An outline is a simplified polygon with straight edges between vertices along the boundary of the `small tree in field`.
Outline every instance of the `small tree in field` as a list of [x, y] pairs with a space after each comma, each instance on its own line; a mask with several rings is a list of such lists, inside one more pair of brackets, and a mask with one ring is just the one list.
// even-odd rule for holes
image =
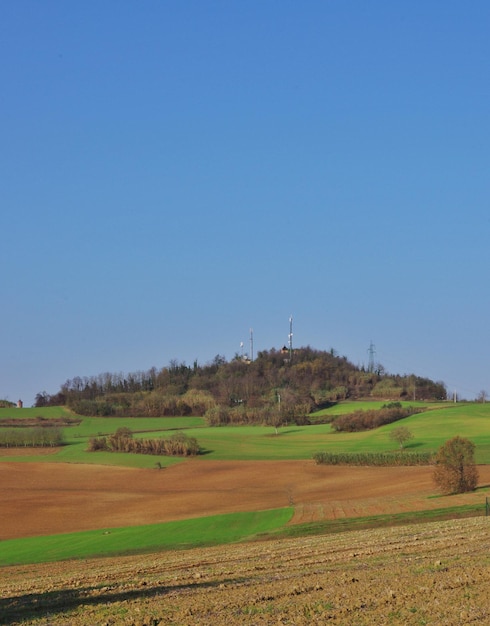
[[463, 493], [471, 491], [476, 488], [478, 481], [478, 472], [474, 460], [474, 444], [466, 438], [456, 436], [445, 443], [439, 450], [436, 456], [434, 474], [434, 481], [443, 493]]
[[390, 432], [389, 436], [390, 440], [394, 441], [399, 445], [400, 449], [403, 449], [405, 443], [413, 438], [412, 432], [405, 426], [400, 426], [395, 428]]

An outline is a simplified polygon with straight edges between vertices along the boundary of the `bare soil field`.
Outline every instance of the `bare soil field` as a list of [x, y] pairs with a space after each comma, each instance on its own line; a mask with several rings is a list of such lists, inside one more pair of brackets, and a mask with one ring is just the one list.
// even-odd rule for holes
[[344, 626], [458, 626], [490, 624], [490, 518], [479, 517], [384, 529], [359, 531], [307, 538], [268, 541], [110, 559], [72, 561], [54, 564], [2, 568], [0, 580], [0, 620], [3, 625], [46, 626], [236, 626], [281, 625], [301, 626], [333, 624]]
[[[333, 467], [317, 465], [312, 461], [275, 461], [253, 462], [202, 461], [197, 459], [184, 462], [163, 470], [52, 463], [18, 463], [5, 461], [0, 464], [0, 501], [3, 505], [0, 520], [0, 540], [5, 539], [113, 527], [148, 524], [239, 511], [261, 510], [295, 505], [294, 523], [343, 517], [358, 517], [376, 514], [418, 510], [485, 501], [481, 493], [453, 496], [448, 504], [446, 498], [427, 498], [436, 493], [432, 480], [432, 469], [427, 467]], [[490, 466], [480, 466], [480, 485], [490, 485]]]

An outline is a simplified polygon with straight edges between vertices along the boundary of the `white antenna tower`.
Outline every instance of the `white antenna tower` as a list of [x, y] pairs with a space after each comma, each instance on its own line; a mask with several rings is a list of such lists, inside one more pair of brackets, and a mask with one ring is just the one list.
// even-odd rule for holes
[[253, 328], [250, 328], [250, 359], [252, 362], [254, 358], [253, 345]]
[[291, 362], [292, 356], [292, 349], [293, 329], [292, 325], [293, 323], [293, 319], [292, 314], [289, 319], [289, 321], [290, 329], [288, 338], [289, 356], [289, 362]]
[[374, 363], [374, 356], [376, 353], [375, 347], [371, 339], [370, 345], [368, 351], [369, 355], [368, 372], [373, 373], [375, 368]]

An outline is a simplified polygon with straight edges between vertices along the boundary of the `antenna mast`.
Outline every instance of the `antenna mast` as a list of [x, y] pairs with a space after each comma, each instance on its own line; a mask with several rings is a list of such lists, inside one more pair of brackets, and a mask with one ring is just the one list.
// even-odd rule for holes
[[376, 353], [375, 347], [371, 339], [370, 345], [368, 350], [369, 356], [368, 370], [370, 373], [374, 372], [374, 356]]
[[253, 347], [253, 328], [250, 328], [250, 359], [252, 362], [254, 358]]
[[289, 319], [289, 323], [290, 327], [288, 339], [289, 353], [289, 361], [291, 364], [292, 358], [292, 346], [293, 330], [292, 326], [293, 322], [293, 319], [292, 314]]

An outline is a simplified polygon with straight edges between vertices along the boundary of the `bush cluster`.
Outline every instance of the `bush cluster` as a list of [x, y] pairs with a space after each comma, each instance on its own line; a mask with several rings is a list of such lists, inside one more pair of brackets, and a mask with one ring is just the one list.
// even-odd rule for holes
[[93, 399], [82, 398], [74, 401], [71, 406], [78, 415], [103, 416], [120, 416], [145, 417], [203, 415], [208, 409], [216, 404], [211, 394], [205, 391], [189, 390], [184, 395], [166, 394], [159, 391], [130, 393], [113, 393]]
[[134, 453], [165, 456], [194, 456], [200, 454], [200, 447], [196, 439], [181, 432], [176, 433], [168, 438], [134, 439], [130, 429], [124, 428], [120, 428], [114, 434], [107, 437], [98, 437], [90, 438], [88, 449], [89, 452], [104, 451]]
[[428, 465], [434, 463], [434, 454], [430, 452], [406, 453], [390, 453], [386, 452], [372, 453], [340, 453], [318, 452], [313, 455], [316, 464], [337, 465], [377, 466], [403, 466]]
[[63, 433], [61, 428], [55, 427], [37, 427], [33, 428], [16, 428], [0, 429], [0, 447], [39, 447], [58, 446], [64, 443]]
[[464, 437], [456, 436], [449, 440], [439, 449], [435, 458], [434, 481], [441, 491], [448, 494], [465, 493], [473, 490], [477, 487], [479, 475], [474, 458], [475, 444]]
[[280, 410], [277, 405], [261, 407], [251, 407], [243, 405], [233, 407], [217, 406], [211, 408], [207, 410], [204, 416], [209, 426], [239, 425], [254, 424], [270, 425], [277, 426], [289, 423], [303, 424], [308, 424], [309, 420], [307, 416], [310, 410], [310, 406], [306, 403], [294, 403]]
[[396, 406], [396, 402], [394, 406], [386, 405], [380, 409], [374, 410], [360, 410], [347, 414], [336, 417], [331, 423], [332, 428], [337, 431], [348, 432], [356, 432], [373, 429], [385, 425], [389, 424], [421, 412], [425, 409], [420, 408]]

